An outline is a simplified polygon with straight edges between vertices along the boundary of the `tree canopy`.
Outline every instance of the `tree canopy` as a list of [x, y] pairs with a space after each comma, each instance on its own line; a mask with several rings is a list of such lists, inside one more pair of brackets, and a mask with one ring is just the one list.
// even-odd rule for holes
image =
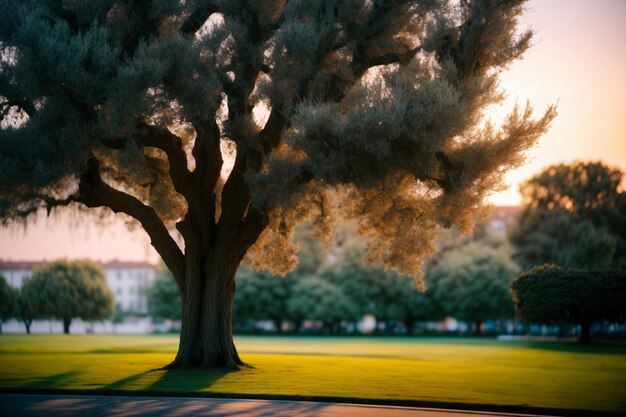
[[87, 321], [94, 320], [102, 320], [112, 316], [115, 307], [112, 294], [108, 288], [101, 267], [89, 261], [71, 261], [60, 260], [35, 270], [31, 278], [25, 280], [21, 292], [30, 311], [36, 317], [62, 319], [65, 333], [69, 333], [72, 319], [79, 318]]
[[626, 193], [620, 188], [623, 174], [620, 170], [610, 168], [599, 162], [579, 162], [552, 166], [525, 182], [521, 187], [524, 207], [514, 228], [511, 233], [511, 239], [516, 247], [515, 257], [527, 268], [546, 263], [553, 263], [564, 267], [585, 268], [626, 267]]
[[511, 283], [510, 290], [517, 310], [523, 320], [530, 323], [549, 324], [576, 323], [581, 325], [581, 332], [580, 341], [585, 343], [590, 341], [590, 327], [593, 322], [600, 320], [605, 320], [617, 322], [626, 320], [626, 273], [622, 270], [599, 270], [591, 271], [587, 270], [563, 268], [553, 265], [543, 265], [534, 268], [522, 274]]
[[[357, 220], [360, 234], [368, 236], [368, 259], [419, 278], [423, 256], [435, 249], [433, 243], [441, 227], [469, 228], [486, 195], [501, 186], [503, 172], [522, 163], [524, 153], [547, 129], [556, 111], [552, 107], [535, 119], [530, 105], [515, 109], [500, 126], [485, 122], [485, 111], [505, 98], [498, 86], [499, 73], [525, 53], [533, 35], [516, 29], [525, 0], [440, 0], [341, 1], [155, 0], [150, 2], [1, 0], [0, 33], [0, 179], [0, 218], [8, 221], [26, 218], [34, 212], [68, 206], [106, 209], [125, 214], [139, 222], [177, 281], [183, 300], [181, 346], [172, 366], [236, 366], [241, 363], [231, 338], [231, 311], [237, 267], [246, 254], [252, 265], [283, 274], [296, 266], [296, 248], [291, 241], [296, 223], [312, 217], [315, 237], [326, 239], [337, 216]], [[169, 232], [175, 226], [185, 249]], [[328, 199], [329, 189], [338, 199]]]

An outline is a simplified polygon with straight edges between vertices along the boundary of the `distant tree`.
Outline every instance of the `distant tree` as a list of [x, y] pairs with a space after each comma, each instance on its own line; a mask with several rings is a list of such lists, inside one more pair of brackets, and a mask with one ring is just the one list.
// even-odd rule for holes
[[[514, 110], [499, 129], [484, 123], [485, 109], [504, 100], [498, 81], [500, 72], [522, 56], [531, 44], [532, 33], [517, 31], [517, 21], [524, 8], [524, 0], [429, 1], [424, 0], [268, 1], [227, 0], [81, 1], [0, 0], [0, 116], [0, 219], [24, 218], [37, 211], [69, 206], [107, 209], [136, 218], [174, 276], [182, 293], [183, 311], [179, 351], [170, 367], [237, 367], [241, 362], [232, 339], [231, 322], [236, 269], [254, 244], [255, 265], [283, 274], [295, 266], [295, 249], [290, 243], [295, 224], [315, 216], [319, 238], [329, 235], [334, 217], [325, 192], [339, 188], [344, 191], [339, 206], [370, 236], [369, 257], [407, 274], [420, 275], [423, 256], [429, 252], [441, 226], [471, 227], [472, 215], [491, 191], [500, 186], [503, 173], [521, 163], [524, 151], [537, 142], [556, 113], [552, 107], [536, 120], [530, 107]], [[167, 231], [176, 226], [184, 242], [184, 250]]]
[[249, 321], [272, 320], [278, 333], [282, 331], [282, 323], [289, 317], [287, 303], [296, 280], [293, 276], [293, 272], [284, 277], [277, 276], [265, 271], [257, 271], [244, 268], [240, 268], [237, 274], [237, 291], [233, 305], [233, 320], [237, 323], [242, 323]]
[[16, 308], [17, 301], [16, 292], [7, 282], [4, 276], [0, 275], [0, 333], [2, 333], [2, 322], [11, 318], [14, 317]]
[[305, 319], [313, 320], [322, 322], [326, 331], [333, 333], [340, 331], [340, 323], [343, 321], [353, 321], [358, 313], [358, 307], [339, 287], [318, 277], [311, 276], [303, 279], [294, 285], [292, 292], [287, 304], [289, 311], [292, 316], [301, 318], [300, 322]]
[[237, 290], [233, 304], [233, 320], [242, 325], [245, 321], [272, 320], [278, 332], [281, 332], [283, 321], [292, 321], [287, 304], [294, 286], [301, 279], [318, 273], [324, 263], [325, 252], [318, 241], [312, 238], [311, 234], [315, 232], [314, 225], [310, 222], [306, 222], [296, 227], [294, 235], [294, 241], [298, 246], [297, 260], [298, 264], [293, 271], [289, 272], [283, 276], [276, 275], [267, 271], [250, 269], [246, 266], [239, 268], [236, 277]]
[[88, 261], [72, 261], [60, 260], [34, 271], [32, 277], [24, 282], [22, 289], [22, 295], [35, 317], [59, 319], [63, 321], [64, 333], [69, 334], [72, 319], [80, 318], [86, 321], [106, 319], [112, 315], [115, 307], [113, 297], [107, 286], [102, 269], [97, 265]]
[[[398, 275], [392, 278], [390, 284], [395, 287], [396, 298], [395, 302], [388, 304], [388, 317], [394, 320], [398, 320], [403, 322], [407, 330], [407, 334], [412, 334], [416, 323], [420, 321], [434, 321], [444, 319], [445, 315], [441, 307], [433, 295], [432, 291], [427, 290], [423, 291], [417, 288], [413, 279], [407, 276]], [[428, 287], [428, 280], [425, 285]]]
[[610, 266], [626, 268], [626, 193], [621, 188], [623, 174], [620, 170], [610, 168], [599, 162], [579, 162], [571, 164], [553, 165], [520, 186], [523, 197], [523, 208], [510, 236], [516, 248], [515, 257], [526, 268], [547, 263], [553, 263], [564, 267], [583, 268], [605, 268]]
[[357, 248], [349, 248], [337, 261], [335, 265], [321, 272], [321, 278], [337, 286], [352, 300], [358, 311], [357, 320], [366, 315], [373, 315], [377, 321], [376, 326], [377, 333], [381, 323], [385, 323], [389, 319], [390, 305], [397, 302], [398, 292], [391, 281], [398, 275], [393, 272], [385, 270], [381, 264], [368, 265], [363, 263], [363, 253]]
[[[16, 291], [16, 304], [15, 308], [14, 317], [21, 321], [25, 325], [26, 333], [30, 334], [31, 330], [31, 326], [33, 321], [36, 317], [32, 307], [30, 305], [24, 294], [24, 285], [21, 289]], [[25, 282], [29, 282], [30, 278], [27, 278]]]
[[522, 274], [511, 283], [510, 290], [517, 310], [521, 318], [528, 323], [549, 324], [575, 323], [581, 326], [579, 342], [589, 344], [591, 324], [599, 320], [622, 322], [626, 319], [626, 272], [622, 270], [598, 270], [594, 271], [564, 268], [554, 265], [542, 265], [534, 268]]
[[168, 319], [177, 321], [182, 319], [182, 302], [180, 292], [176, 282], [173, 278], [171, 271], [166, 266], [162, 266], [160, 271], [152, 285], [147, 291], [149, 315], [156, 320]]
[[519, 267], [510, 257], [510, 253], [502, 247], [498, 248], [484, 242], [473, 242], [459, 248], [446, 252], [441, 258], [438, 263], [430, 268], [426, 278], [432, 295], [441, 306], [445, 314], [472, 324], [476, 333], [480, 333], [482, 324], [485, 320], [511, 318], [514, 314], [514, 308], [509, 293], [508, 288], [511, 281], [519, 272]]

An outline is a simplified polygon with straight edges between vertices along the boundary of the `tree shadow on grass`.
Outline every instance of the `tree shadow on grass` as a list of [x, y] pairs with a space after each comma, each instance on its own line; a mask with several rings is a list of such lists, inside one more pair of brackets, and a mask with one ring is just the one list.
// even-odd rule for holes
[[20, 388], [29, 389], [49, 389], [62, 388], [64, 382], [80, 374], [81, 371], [73, 370], [71, 371], [54, 374], [43, 377], [37, 377], [25, 384]]
[[119, 380], [107, 385], [102, 386], [101, 389], [108, 390], [121, 390], [130, 387], [126, 386], [135, 382], [148, 375], [151, 371], [144, 371], [146, 372], [139, 373]]
[[172, 392], [187, 393], [195, 393], [205, 390], [228, 373], [228, 371], [214, 370], [184, 369], [173, 369], [169, 370], [152, 370], [134, 374], [99, 388], [106, 391], [141, 391], [159, 393], [168, 393]]
[[199, 392], [205, 390], [229, 373], [227, 370], [212, 370], [190, 369], [172, 369], [164, 371], [152, 371], [155, 372], [160, 372], [163, 374], [146, 390], [156, 392]]

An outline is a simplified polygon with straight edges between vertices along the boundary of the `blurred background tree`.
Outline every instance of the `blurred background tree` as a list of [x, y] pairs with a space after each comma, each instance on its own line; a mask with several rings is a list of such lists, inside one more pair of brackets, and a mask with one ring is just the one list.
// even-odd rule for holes
[[160, 271], [152, 285], [147, 289], [148, 305], [149, 314], [154, 320], [159, 321], [166, 320], [180, 321], [182, 317], [182, 305], [181, 294], [177, 284], [168, 268], [162, 264]]
[[16, 290], [16, 308], [13, 317], [17, 319], [23, 323], [25, 327], [27, 334], [30, 334], [32, 322], [37, 318], [38, 318], [35, 314], [33, 309], [29, 303], [25, 296], [24, 288], [20, 288], [22, 289]]
[[508, 289], [510, 282], [520, 271], [519, 266], [510, 258], [510, 251], [506, 249], [506, 245], [493, 242], [478, 241], [446, 252], [437, 263], [428, 270], [426, 279], [433, 297], [441, 307], [446, 315], [468, 322], [472, 325], [476, 334], [481, 334], [481, 324], [488, 319], [511, 319], [514, 315], [514, 308]]
[[621, 188], [623, 173], [617, 169], [610, 168], [600, 162], [579, 162], [551, 166], [524, 183], [521, 187], [523, 198], [523, 207], [515, 227], [511, 230], [510, 238], [515, 247], [514, 256], [525, 269], [546, 263], [551, 263], [565, 267], [580, 268], [602, 268], [611, 267], [626, 268], [626, 194]]
[[271, 320], [277, 332], [282, 332], [282, 323], [289, 317], [288, 301], [297, 278], [297, 273], [292, 272], [283, 277], [278, 276], [265, 271], [258, 271], [242, 267], [237, 273], [237, 289], [233, 305], [233, 317], [234, 323], [241, 325], [249, 321]]
[[14, 317], [17, 302], [16, 295], [16, 290], [9, 285], [6, 280], [4, 276], [0, 275], [0, 333], [2, 333], [2, 322]]
[[612, 322], [623, 322], [626, 318], [626, 272], [622, 270], [598, 270], [592, 271], [560, 267], [555, 265], [541, 265], [522, 274], [511, 283], [510, 290], [517, 310], [523, 320], [529, 323], [552, 324], [573, 323], [581, 326], [579, 342], [589, 344], [591, 336], [591, 325], [598, 320], [606, 320]]
[[34, 271], [33, 276], [25, 281], [22, 288], [22, 295], [27, 306], [27, 311], [32, 313], [34, 317], [59, 319], [63, 321], [63, 332], [69, 335], [72, 319], [79, 318], [88, 321], [106, 319], [113, 314], [115, 307], [113, 297], [106, 283], [102, 269], [95, 263], [88, 261], [72, 261], [60, 260]]
[[318, 277], [310, 276], [300, 280], [293, 286], [291, 294], [287, 304], [290, 315], [297, 318], [301, 317], [308, 319], [322, 322], [324, 327], [324, 331], [330, 333], [339, 333], [341, 330], [341, 321], [353, 321], [359, 318], [358, 313], [359, 309], [357, 304], [349, 297], [344, 293], [340, 287], [328, 281]]

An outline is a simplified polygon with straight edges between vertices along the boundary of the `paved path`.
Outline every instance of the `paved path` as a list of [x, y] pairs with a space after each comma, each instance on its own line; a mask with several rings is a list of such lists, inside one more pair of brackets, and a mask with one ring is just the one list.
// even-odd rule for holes
[[13, 394], [0, 394], [0, 417], [32, 417], [36, 416], [57, 417], [130, 417], [139, 416], [162, 417], [203, 417], [207, 416], [216, 417], [234, 416], [241, 417], [474, 417], [523, 416], [516, 414], [427, 409], [403, 407], [289, 401], [192, 398], [138, 397], [107, 396], [47, 395]]

